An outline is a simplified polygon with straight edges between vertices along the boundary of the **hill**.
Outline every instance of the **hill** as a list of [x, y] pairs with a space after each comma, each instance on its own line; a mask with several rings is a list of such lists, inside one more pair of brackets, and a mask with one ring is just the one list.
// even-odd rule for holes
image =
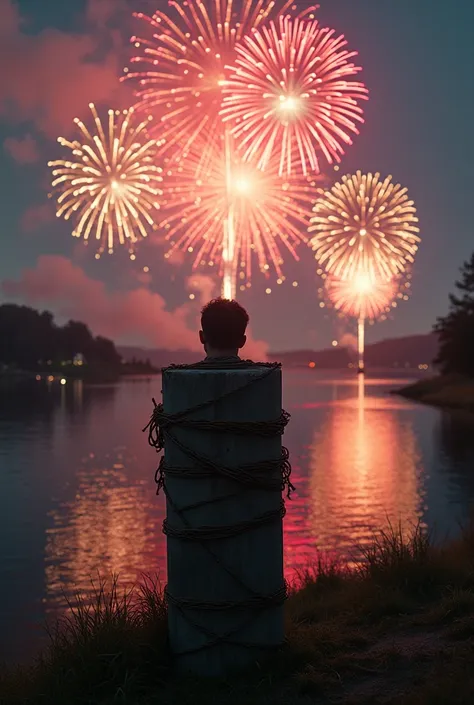
[[[385, 340], [366, 346], [366, 365], [374, 367], [416, 368], [420, 364], [430, 364], [436, 356], [438, 348], [437, 336], [431, 332], [430, 334], [410, 336]], [[316, 351], [310, 349], [282, 352], [271, 352], [267, 355], [269, 360], [281, 361], [283, 365], [291, 367], [308, 366], [309, 362], [313, 361], [316, 367], [326, 369], [345, 368], [352, 362], [356, 361], [356, 352], [352, 349], [339, 347]], [[142, 360], [149, 359], [154, 367], [162, 368], [172, 363], [187, 364], [198, 361], [202, 357], [200, 353], [183, 350], [171, 351], [160, 349], [145, 349], [137, 347], [118, 346], [118, 352], [126, 362], [134, 358]]]
[[[419, 364], [430, 364], [436, 356], [438, 349], [438, 342], [436, 334], [431, 334], [409, 336], [405, 337], [388, 339], [375, 343], [366, 346], [365, 357], [367, 366], [372, 367], [417, 368]], [[304, 350], [285, 352], [271, 352], [268, 356], [270, 360], [280, 361], [286, 366], [307, 366], [312, 360], [317, 368], [343, 368], [356, 361], [356, 350], [348, 348], [338, 347], [318, 351], [310, 350]]]

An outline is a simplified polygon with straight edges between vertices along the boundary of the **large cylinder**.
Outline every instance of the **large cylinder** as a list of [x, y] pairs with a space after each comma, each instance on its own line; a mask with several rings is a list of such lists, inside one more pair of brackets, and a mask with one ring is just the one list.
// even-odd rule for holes
[[[167, 516], [164, 528], [167, 535], [168, 595], [168, 618], [170, 645], [177, 669], [205, 676], [221, 676], [247, 666], [284, 642], [283, 608], [284, 594], [281, 471], [282, 443], [280, 433], [262, 433], [262, 422], [274, 422], [281, 417], [281, 368], [254, 365], [245, 368], [209, 369], [168, 369], [163, 371], [163, 409], [165, 416], [176, 415], [187, 421], [218, 421], [218, 427], [182, 422], [172, 424], [164, 433], [165, 451], [163, 471], [167, 501]], [[264, 487], [256, 481], [266, 473]], [[234, 479], [228, 477], [228, 470], [237, 472]], [[269, 461], [267, 471], [262, 466], [262, 461]], [[234, 426], [226, 428], [224, 422], [234, 422]], [[252, 465], [255, 469], [255, 484], [252, 478]]]

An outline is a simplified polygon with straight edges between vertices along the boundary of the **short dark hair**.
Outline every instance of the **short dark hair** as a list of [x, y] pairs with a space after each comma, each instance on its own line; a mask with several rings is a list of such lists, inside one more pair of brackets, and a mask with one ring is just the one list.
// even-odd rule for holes
[[201, 326], [207, 343], [214, 348], [224, 350], [242, 347], [242, 340], [245, 335], [246, 328], [249, 321], [249, 317], [247, 312], [237, 301], [221, 298], [216, 298], [208, 303], [202, 310], [201, 315]]

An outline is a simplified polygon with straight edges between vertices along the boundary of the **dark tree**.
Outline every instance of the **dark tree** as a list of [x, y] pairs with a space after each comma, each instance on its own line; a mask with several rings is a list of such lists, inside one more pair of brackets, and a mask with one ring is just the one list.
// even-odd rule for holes
[[450, 295], [450, 308], [447, 315], [438, 319], [434, 329], [439, 335], [440, 346], [436, 363], [440, 366], [442, 373], [447, 374], [454, 373], [474, 377], [474, 253], [470, 260], [464, 263], [461, 269], [461, 279], [455, 283], [457, 293]]
[[0, 365], [14, 366], [21, 369], [32, 370], [40, 368], [47, 364], [56, 367], [73, 360], [76, 354], [81, 353], [89, 367], [116, 369], [120, 367], [121, 359], [112, 341], [99, 336], [94, 338], [88, 327], [82, 322], [70, 321], [62, 327], [55, 325], [51, 312], [40, 312], [28, 307], [11, 304], [2, 304], [0, 308]]

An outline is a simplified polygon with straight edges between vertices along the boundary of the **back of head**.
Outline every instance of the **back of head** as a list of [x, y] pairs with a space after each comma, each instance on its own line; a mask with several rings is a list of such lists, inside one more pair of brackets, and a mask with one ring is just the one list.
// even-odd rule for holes
[[240, 349], [246, 342], [245, 332], [249, 319], [247, 312], [237, 301], [220, 298], [211, 301], [202, 309], [201, 324], [202, 331], [205, 344], [211, 349], [227, 351]]

